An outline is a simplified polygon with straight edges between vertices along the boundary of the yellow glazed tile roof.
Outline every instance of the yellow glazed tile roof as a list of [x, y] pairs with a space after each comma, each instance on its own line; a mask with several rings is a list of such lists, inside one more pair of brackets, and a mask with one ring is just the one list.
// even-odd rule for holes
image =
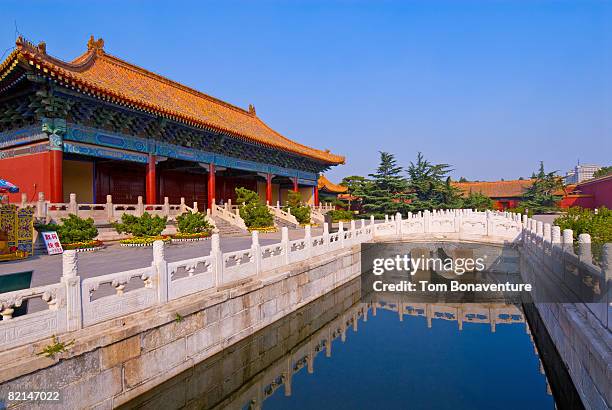
[[347, 191], [349, 189], [345, 186], [339, 185], [340, 184], [335, 184], [328, 180], [324, 175], [320, 175], [318, 179], [318, 189], [320, 190], [324, 190], [333, 193], [343, 193]]
[[29, 65], [46, 76], [75, 89], [113, 102], [178, 120], [191, 125], [225, 132], [242, 139], [276, 148], [334, 165], [344, 163], [344, 157], [325, 151], [312, 148], [298, 143], [285, 137], [272, 129], [256, 116], [254, 106], [249, 106], [249, 110], [245, 110], [173, 81], [108, 54], [103, 49], [104, 43], [102, 39], [94, 40], [93, 35], [88, 42], [88, 50], [83, 55], [68, 63], [48, 55], [44, 42], [36, 46], [20, 38], [16, 42], [17, 47], [0, 66], [0, 80], [12, 70], [18, 62]]

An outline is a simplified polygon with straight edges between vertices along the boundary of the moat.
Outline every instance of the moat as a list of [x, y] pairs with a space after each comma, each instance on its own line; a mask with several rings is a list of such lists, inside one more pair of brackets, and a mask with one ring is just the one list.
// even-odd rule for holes
[[284, 409], [399, 408], [422, 409], [555, 409], [555, 402], [526, 319], [521, 306], [498, 304], [417, 304], [412, 307], [403, 306], [403, 316], [395, 303], [366, 304], [361, 301], [361, 282], [357, 279], [306, 306], [128, 403], [121, 408], [173, 409], [187, 408]]

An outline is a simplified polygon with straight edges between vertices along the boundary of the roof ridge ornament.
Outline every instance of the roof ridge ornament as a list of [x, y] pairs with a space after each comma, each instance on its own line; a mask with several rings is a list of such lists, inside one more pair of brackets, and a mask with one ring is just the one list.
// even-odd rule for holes
[[249, 104], [248, 110], [250, 115], [256, 116], [256, 110], [254, 105], [253, 104]]
[[93, 35], [91, 35], [87, 43], [88, 52], [89, 51], [95, 51], [104, 52], [104, 39], [100, 38], [96, 40], [95, 39]]

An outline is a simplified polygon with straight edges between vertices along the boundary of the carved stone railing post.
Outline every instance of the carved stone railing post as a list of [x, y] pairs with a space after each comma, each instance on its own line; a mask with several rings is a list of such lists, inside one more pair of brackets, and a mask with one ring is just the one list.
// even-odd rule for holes
[[71, 214], [77, 215], [78, 217], [78, 206], [75, 193], [70, 193], [69, 196], [68, 212]]
[[552, 232], [551, 236], [552, 240], [551, 241], [554, 247], [554, 245], [560, 246], [561, 244], [561, 231], [560, 227], [555, 225], [556, 226], [552, 226], [551, 232]]
[[61, 283], [65, 285], [66, 299], [67, 331], [74, 331], [82, 328], [82, 298], [80, 277], [78, 275], [78, 262], [76, 250], [65, 250], [62, 256], [62, 272]]
[[563, 232], [563, 239], [562, 237], [563, 243], [562, 241], [563, 250], [568, 253], [573, 253], [573, 231], [570, 229], [564, 229]]
[[38, 194], [38, 198], [36, 206], [36, 218], [38, 219], [45, 220], [46, 222], [47, 216], [47, 205], [45, 199], [44, 193], [43, 192], [39, 192]]
[[198, 202], [196, 201], [194, 202], [193, 203], [193, 207], [192, 212], [195, 213], [199, 212], [198, 209]]
[[107, 216], [108, 222], [113, 222], [114, 220], [114, 212], [112, 200], [112, 195], [106, 195], [106, 206]]
[[170, 215], [170, 206], [169, 199], [166, 195], [164, 198], [163, 209], [163, 215], [167, 217], [171, 216]]
[[186, 206], [184, 197], [181, 197], [180, 200], [180, 212], [181, 214], [185, 212], [186, 210]]
[[429, 233], [430, 231], [430, 212], [429, 210], [425, 210], [423, 214], [423, 219], [424, 233]]
[[402, 235], [402, 217], [401, 213], [397, 212], [395, 216], [395, 229], [397, 237]]
[[338, 226], [338, 236], [341, 249], [342, 248], [344, 248], [344, 241], [345, 243], [344, 234], [344, 226], [342, 221], [339, 221]]
[[261, 250], [259, 240], [258, 231], [252, 231], [251, 234], [252, 241], [251, 246], [251, 252], [253, 256], [253, 260], [255, 264], [255, 268], [256, 276], [260, 277], [261, 271]]
[[214, 264], [215, 286], [217, 288], [222, 285], [223, 279], [223, 260], [222, 253], [220, 247], [219, 233], [214, 233], [211, 237], [211, 247], [210, 256], [214, 258]]
[[157, 283], [158, 301], [160, 303], [164, 303], [168, 301], [168, 289], [170, 280], [168, 270], [168, 265], [165, 259], [164, 242], [160, 240], [153, 242], [153, 258], [152, 267], [155, 278], [154, 283]]
[[370, 215], [370, 225], [373, 226], [374, 226], [375, 220], [374, 215]]
[[579, 235], [578, 240], [579, 246], [578, 250], [578, 254], [580, 261], [591, 264], [592, 262], [591, 235], [584, 233]]
[[137, 216], [142, 216], [144, 213], [144, 207], [143, 198], [142, 196], [138, 196], [137, 205]]
[[310, 255], [311, 257], [312, 245], [311, 226], [306, 224], [305, 229], [304, 239], [305, 243], [305, 248], [306, 254], [309, 259]]
[[323, 224], [323, 242], [326, 247], [329, 243], [329, 223], [325, 222]]
[[21, 200], [20, 207], [22, 208], [26, 207], [27, 203], [27, 194], [25, 193], [21, 193]]
[[281, 228], [281, 243], [282, 251], [284, 255], [284, 264], [289, 264], [290, 258], [289, 254], [291, 250], [289, 244], [289, 238], [288, 229], [286, 226]]
[[454, 221], [455, 229], [455, 233], [461, 233], [462, 229], [462, 211], [460, 210], [455, 210]]

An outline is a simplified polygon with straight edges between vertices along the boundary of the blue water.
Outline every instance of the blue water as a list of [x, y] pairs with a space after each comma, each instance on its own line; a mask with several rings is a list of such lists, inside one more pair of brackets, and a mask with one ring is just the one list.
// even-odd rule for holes
[[546, 377], [541, 373], [538, 358], [524, 324], [498, 324], [494, 334], [488, 324], [465, 323], [461, 332], [456, 321], [433, 320], [432, 328], [428, 328], [425, 317], [405, 317], [401, 323], [397, 313], [379, 309], [375, 318], [370, 312], [367, 323], [360, 319], [358, 332], [347, 330], [347, 341], [342, 343], [339, 338], [333, 341], [331, 359], [320, 353], [315, 357], [314, 374], [308, 374], [304, 368], [292, 377], [292, 396], [285, 397], [281, 388], [263, 402], [263, 409], [354, 409], [367, 408], [386, 409], [391, 408], [414, 409], [554, 409], [553, 397], [547, 394]]

